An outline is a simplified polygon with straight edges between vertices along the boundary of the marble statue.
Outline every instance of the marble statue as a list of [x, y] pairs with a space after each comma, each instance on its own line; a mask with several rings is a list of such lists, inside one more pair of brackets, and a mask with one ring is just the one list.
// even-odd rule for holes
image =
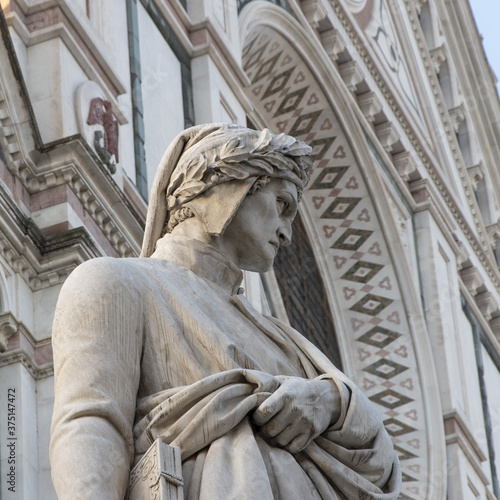
[[55, 401], [50, 452], [53, 480], [59, 499], [124, 499], [130, 470], [158, 436], [181, 449], [185, 499], [215, 500], [239, 499], [397, 499], [401, 482], [400, 465], [379, 413], [361, 391], [301, 334], [277, 319], [260, 314], [248, 303], [240, 286], [243, 270], [264, 272], [270, 269], [278, 249], [290, 243], [292, 223], [312, 166], [311, 147], [289, 136], [251, 130], [233, 125], [209, 124], [186, 129], [173, 141], [162, 159], [152, 188], [141, 259], [98, 258], [80, 265], [66, 281], [58, 301], [53, 330], [55, 377]]

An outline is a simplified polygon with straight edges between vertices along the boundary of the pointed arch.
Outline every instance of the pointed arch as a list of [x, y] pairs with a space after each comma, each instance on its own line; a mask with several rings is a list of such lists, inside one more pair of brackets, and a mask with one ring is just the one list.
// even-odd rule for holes
[[351, 101], [352, 97], [322, 48], [313, 44], [297, 21], [280, 9], [266, 2], [253, 1], [242, 10], [240, 19], [243, 67], [251, 83], [246, 92], [254, 105], [262, 126], [266, 126], [276, 133], [283, 132], [304, 140], [312, 146], [316, 164], [301, 207], [301, 215], [308, 232], [332, 311], [344, 369], [379, 407], [384, 416], [386, 427], [396, 441], [407, 480], [403, 491], [410, 499], [417, 483], [418, 498], [442, 498], [446, 482], [445, 447], [437, 382], [415, 277], [408, 258], [402, 251], [406, 243], [398, 230], [395, 209], [411, 226], [411, 217], [391, 196], [386, 177], [370, 148]]

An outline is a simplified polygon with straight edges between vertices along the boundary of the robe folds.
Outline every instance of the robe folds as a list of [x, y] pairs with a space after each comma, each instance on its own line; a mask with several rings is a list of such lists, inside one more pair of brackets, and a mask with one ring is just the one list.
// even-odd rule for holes
[[[239, 287], [243, 274], [217, 251], [199, 241], [169, 236], [162, 237], [152, 258], [136, 259], [99, 258], [82, 264], [70, 275], [61, 292], [54, 319], [53, 338], [55, 377], [55, 401], [50, 449], [53, 480], [59, 499], [124, 499], [130, 469], [158, 436], [181, 448], [185, 499], [225, 500], [232, 499], [359, 499], [396, 500], [402, 480], [397, 456], [377, 410], [361, 391], [323, 355], [320, 351], [294, 329], [273, 318], [263, 316], [250, 305]], [[267, 442], [252, 422], [251, 413], [288, 377], [327, 379], [338, 386], [341, 397], [341, 418], [300, 452], [292, 454]]]

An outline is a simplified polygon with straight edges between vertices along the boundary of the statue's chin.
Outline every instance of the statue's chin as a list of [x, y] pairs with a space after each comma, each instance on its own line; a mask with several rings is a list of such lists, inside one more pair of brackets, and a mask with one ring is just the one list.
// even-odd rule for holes
[[273, 267], [273, 263], [274, 259], [272, 259], [272, 260], [264, 262], [265, 261], [253, 262], [248, 262], [242, 265], [241, 264], [241, 269], [247, 271], [255, 272], [260, 273], [264, 273], [268, 271]]

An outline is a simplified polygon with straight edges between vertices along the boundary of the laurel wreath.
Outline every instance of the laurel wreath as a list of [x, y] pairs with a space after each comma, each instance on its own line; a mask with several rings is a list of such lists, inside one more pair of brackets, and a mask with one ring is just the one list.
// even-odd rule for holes
[[220, 183], [232, 180], [242, 180], [252, 177], [266, 176], [287, 178], [295, 183], [301, 192], [308, 182], [313, 163], [313, 159], [311, 155], [312, 149], [305, 143], [285, 134], [274, 135], [268, 129], [264, 129], [253, 146], [249, 142], [249, 136], [236, 137], [230, 140], [220, 148], [215, 148], [179, 163], [174, 171], [166, 194], [168, 207], [170, 211], [179, 207]]

